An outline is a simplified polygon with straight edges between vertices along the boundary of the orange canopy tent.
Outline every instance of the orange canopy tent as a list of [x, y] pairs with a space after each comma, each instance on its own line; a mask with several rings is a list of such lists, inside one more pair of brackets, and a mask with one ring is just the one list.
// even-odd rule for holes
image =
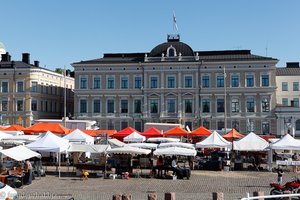
[[23, 131], [25, 128], [17, 124], [13, 124], [15, 125], [12, 125], [9, 127], [3, 130], [8, 131]]
[[121, 142], [123, 139], [123, 138], [129, 135], [134, 132], [136, 132], [140, 134], [140, 132], [139, 132], [133, 128], [132, 127], [128, 127], [112, 135], [112, 137], [120, 140]]
[[161, 131], [153, 127], [148, 129], [142, 133], [140, 134], [148, 138], [153, 137], [162, 137], [162, 135]]
[[97, 134], [104, 133], [105, 133], [109, 136], [111, 136], [116, 133], [118, 132], [115, 130], [80, 130], [83, 132], [93, 137], [97, 137]]
[[232, 130], [227, 133], [228, 134], [223, 135], [223, 139], [224, 138], [228, 140], [239, 139], [244, 137], [245, 136], [241, 134], [233, 128]]
[[39, 122], [41, 123], [37, 123], [23, 130], [25, 134], [43, 133], [49, 131], [53, 133], [60, 134], [67, 134], [71, 131], [60, 124], [56, 123], [45, 123]]
[[165, 137], [174, 136], [188, 136], [189, 134], [187, 131], [178, 126], [179, 127], [175, 127], [165, 132], [164, 135]]
[[197, 129], [193, 131], [189, 134], [190, 137], [197, 136], [209, 136], [212, 132], [204, 127], [202, 126]]
[[1, 132], [3, 130], [5, 130], [5, 127], [4, 129], [1, 125], [0, 128]]

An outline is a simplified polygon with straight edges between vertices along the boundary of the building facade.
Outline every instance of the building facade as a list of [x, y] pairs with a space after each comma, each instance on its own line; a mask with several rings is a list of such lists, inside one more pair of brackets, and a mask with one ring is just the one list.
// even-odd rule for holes
[[192, 130], [202, 125], [210, 129], [235, 128], [243, 133], [252, 132], [260, 134], [276, 133], [276, 119], [274, 113], [274, 109], [276, 105], [276, 84], [275, 80], [277, 59], [254, 55], [248, 50], [210, 51], [195, 51], [188, 45], [180, 41], [180, 35], [168, 35], [167, 42], [158, 45], [149, 52], [135, 53], [104, 54], [103, 58], [72, 63], [75, 71], [74, 112], [76, 119], [89, 119], [96, 120], [101, 129], [114, 129], [121, 130], [129, 125], [141, 131], [145, 122], [155, 122], [178, 123], [187, 126]]
[[299, 87], [300, 77], [300, 68], [298, 62], [291, 62], [287, 63], [286, 67], [278, 68], [276, 70], [276, 79], [277, 89], [276, 93], [277, 99], [277, 103], [278, 105], [276, 109], [277, 125], [278, 135], [284, 135], [285, 133], [289, 133], [294, 136], [300, 136], [300, 109], [299, 105], [300, 93]]
[[10, 55], [7, 53], [2, 55], [2, 60], [0, 63], [0, 82], [1, 86], [0, 101], [1, 104], [0, 109], [0, 120], [1, 124], [19, 124], [26, 127], [31, 125], [36, 119], [44, 118], [57, 119], [61, 119], [64, 115], [64, 102], [65, 90], [66, 92], [66, 107], [67, 113], [73, 114], [73, 109], [74, 95], [73, 91], [74, 87], [74, 78], [62, 75], [50, 70], [40, 67], [38, 61], [34, 61], [34, 64], [30, 64], [30, 55], [27, 53], [23, 53], [22, 61], [12, 61]]

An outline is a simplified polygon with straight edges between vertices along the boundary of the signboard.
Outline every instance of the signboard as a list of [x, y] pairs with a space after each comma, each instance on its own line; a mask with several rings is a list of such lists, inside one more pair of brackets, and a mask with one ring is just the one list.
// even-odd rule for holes
[[97, 133], [96, 132], [96, 137], [106, 137], [107, 135], [107, 133], [101, 132]]

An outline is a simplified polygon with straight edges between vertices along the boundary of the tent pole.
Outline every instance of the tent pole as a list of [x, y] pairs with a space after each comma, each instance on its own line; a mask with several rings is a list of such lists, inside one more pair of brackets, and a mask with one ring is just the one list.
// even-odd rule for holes
[[59, 175], [59, 180], [61, 177], [61, 170], [60, 172], [61, 168], [61, 152], [58, 153], [59, 157], [58, 156], [59, 165], [58, 169]]

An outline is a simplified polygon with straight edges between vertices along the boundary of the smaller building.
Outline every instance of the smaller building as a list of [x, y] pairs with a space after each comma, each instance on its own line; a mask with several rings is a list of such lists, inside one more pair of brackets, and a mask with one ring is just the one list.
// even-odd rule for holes
[[0, 96], [0, 124], [19, 124], [26, 127], [31, 125], [33, 121], [41, 118], [54, 119], [61, 119], [64, 115], [64, 99], [66, 99], [66, 112], [68, 116], [73, 115], [73, 101], [74, 78], [60, 74], [45, 68], [39, 67], [39, 61], [34, 61], [34, 65], [30, 63], [30, 53], [23, 53], [21, 61], [17, 61], [11, 60], [11, 57], [8, 52], [2, 55], [2, 59], [0, 62], [0, 87], [1, 91]]
[[285, 68], [276, 68], [276, 81], [277, 89], [276, 93], [277, 105], [275, 113], [277, 118], [277, 131], [278, 129], [277, 135], [284, 135], [285, 133], [289, 133], [294, 136], [300, 136], [300, 109], [299, 105], [300, 93], [299, 87], [300, 77], [300, 71], [299, 62], [288, 62]]

